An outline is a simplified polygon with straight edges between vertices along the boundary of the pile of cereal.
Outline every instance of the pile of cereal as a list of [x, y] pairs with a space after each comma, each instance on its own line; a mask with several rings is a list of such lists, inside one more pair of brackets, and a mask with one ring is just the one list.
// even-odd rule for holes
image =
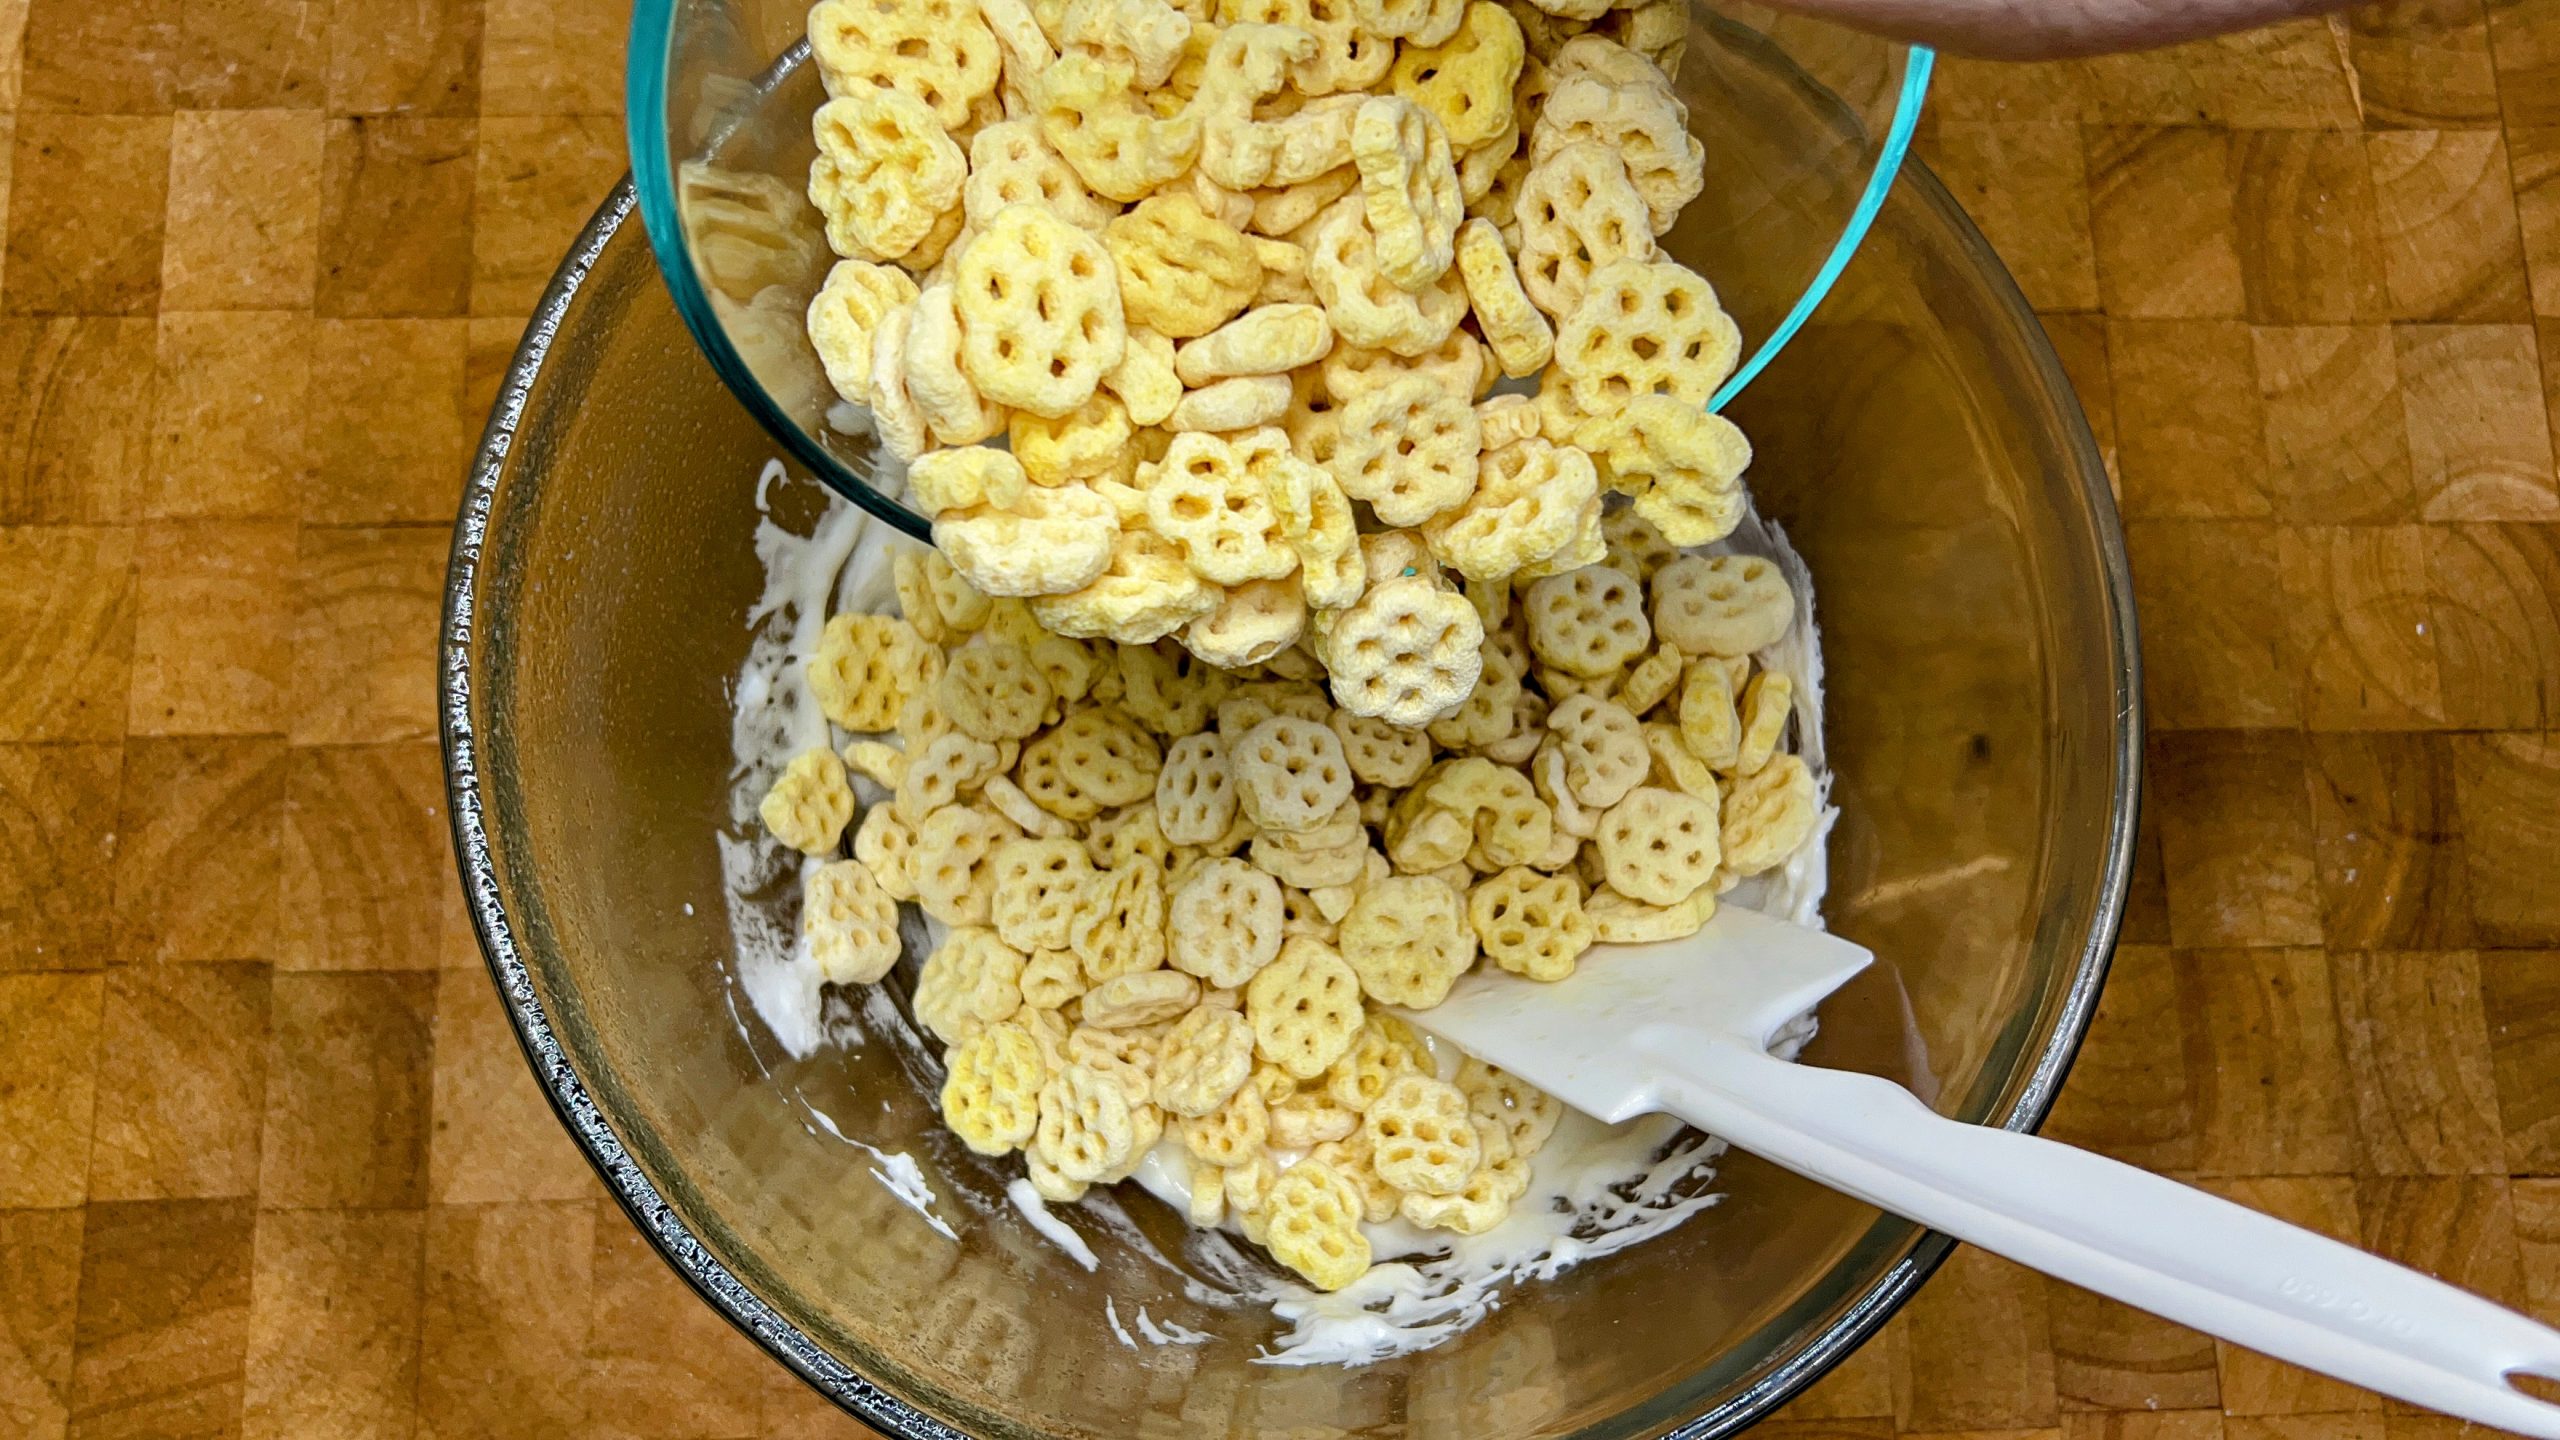
[[[1472, 1236], [1502, 1222], [1560, 1112], [1554, 1099], [1473, 1060], [1445, 1080], [1411, 1028], [1379, 1007], [1433, 1007], [1479, 959], [1536, 981], [1562, 980], [1594, 941], [1657, 941], [1694, 933], [1734, 883], [1784, 863], [1816, 830], [1817, 781], [1786, 745], [1792, 682], [1752, 660], [1788, 633], [1797, 602], [1775, 564], [1757, 557], [1684, 555], [1632, 510], [1606, 519], [1603, 562], [1522, 583], [1470, 583], [1461, 599], [1484, 633], [1482, 672], [1458, 708], [1422, 729], [1399, 726], [1336, 703], [1309, 675], [1258, 664], [1220, 670], [1168, 642], [1136, 646], [1056, 635], [1022, 598], [990, 598], [933, 551], [904, 550], [893, 564], [902, 617], [837, 614], [809, 666], [812, 694], [850, 743], [800, 754], [762, 802], [770, 832], [808, 856], [801, 932], [830, 983], [875, 983], [900, 959], [899, 902], [913, 901], [941, 928], [913, 988], [914, 1015], [947, 1046], [941, 1107], [948, 1126], [980, 1154], [1024, 1153], [1031, 1186], [1054, 1202], [1127, 1177], [1175, 1130], [1197, 1225], [1230, 1223], [1319, 1288], [1340, 1288], [1371, 1264], [1365, 1225], [1393, 1219]], [[1360, 539], [1361, 573], [1443, 586], [1440, 564], [1410, 531]], [[860, 818], [848, 767], [886, 792]]]
[[[1483, 624], [1444, 573], [1478, 583], [1560, 576], [1602, 558], [1603, 496], [1613, 493], [1680, 547], [1717, 541], [1738, 523], [1748, 443], [1704, 404], [1738, 359], [1739, 333], [1706, 280], [1658, 252], [1655, 242], [1702, 187], [1702, 152], [1670, 83], [1687, 22], [1675, 0], [977, 0], [823, 0], [807, 27], [825, 89], [808, 192], [841, 259], [808, 309], [808, 332], [836, 391], [867, 411], [949, 561], [984, 594], [1022, 599], [1049, 632], [1142, 645], [1170, 637], [1210, 665], [1248, 667], [1295, 648], [1351, 714], [1414, 726], [1452, 715], [1475, 689]], [[1404, 534], [1435, 565], [1385, 568], [1362, 561], [1362, 533]], [[1536, 389], [1486, 398], [1502, 376]]]

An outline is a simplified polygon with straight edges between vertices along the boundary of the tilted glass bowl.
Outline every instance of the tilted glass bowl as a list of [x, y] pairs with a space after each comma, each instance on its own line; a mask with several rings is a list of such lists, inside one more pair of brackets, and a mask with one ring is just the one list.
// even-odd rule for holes
[[[1257, 1365], [1270, 1317], [1191, 1306], [1107, 1238], [1090, 1274], [996, 1200], [1004, 1174], [943, 1132], [924, 1084], [884, 1045], [781, 1058], [738, 993], [717, 833], [730, 819], [732, 694], [763, 579], [755, 543], [759, 480], [779, 447], [697, 352], [638, 232], [628, 187], [601, 211], [546, 295], [493, 414], [455, 540], [443, 660], [445, 733], [458, 852], [478, 932], [541, 1082], [634, 1220], [711, 1303], [843, 1406], [895, 1437], [1723, 1436], [1766, 1414], [1871, 1334], [1947, 1252], [1947, 1241], [1741, 1155], [1722, 1164], [1724, 1202], [1662, 1237], [1506, 1293], [1497, 1313], [1437, 1348], [1356, 1370]], [[1952, 1117], [2025, 1129], [2048, 1109], [2097, 996], [2130, 868], [2140, 727], [2130, 590], [2106, 478], [2066, 380], [2003, 269], [1940, 186], [1915, 167], [1895, 188], [1827, 303], [1727, 412], [1753, 437], [1756, 501], [1811, 564], [1827, 668], [1824, 713], [1842, 820], [1831, 838], [1829, 922], [1884, 962], [1826, 1005], [1808, 1062], [1895, 1076]], [[1701, 217], [1670, 244], [1712, 274], [1753, 336], [1766, 336], [1802, 289], [1767, 277], [1803, 258], [1701, 248], [1733, 224], [1796, 225], [1816, 254], [1833, 241], [1790, 196], [1858, 194], [1873, 158], [1852, 112], [1827, 100], [1774, 47], [1702, 19], [1690, 66], [1750, 103], [1690, 101], [1721, 137]], [[852, 1140], [916, 1157], [960, 1234], [947, 1242], [872, 1178], [877, 1160], [813, 1119], [823, 1112]], [[1112, 1333], [1110, 1297], [1207, 1331], [1201, 1346], [1128, 1349]], [[805, 528], [824, 500], [795, 464], [780, 518]]]
[[[640, 213], [678, 311], [720, 377], [798, 462], [836, 491], [918, 538], [928, 535], [927, 520], [900, 502], [900, 471], [862, 426], [849, 433], [827, 423], [838, 400], [804, 331], [804, 311], [833, 261], [819, 213], [804, 196], [815, 147], [810, 118], [825, 97], [804, 37], [805, 0], [636, 0], [628, 63], [627, 123]], [[1925, 98], [1932, 56], [1811, 22], [1772, 23], [1774, 38], [1723, 14], [1697, 10], [1676, 87], [1706, 153], [1706, 188], [1661, 243], [1671, 255], [1707, 277], [1743, 330], [1747, 359], [1712, 402], [1719, 409], [1756, 377], [1821, 303], [1891, 189]]]

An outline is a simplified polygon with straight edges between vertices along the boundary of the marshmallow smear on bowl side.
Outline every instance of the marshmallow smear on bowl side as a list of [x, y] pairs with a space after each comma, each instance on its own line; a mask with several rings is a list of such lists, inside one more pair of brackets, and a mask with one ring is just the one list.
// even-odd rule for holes
[[937, 549], [899, 539], [840, 502], [800, 538], [770, 520], [758, 532], [769, 583], [737, 690], [737, 804], [723, 847], [742, 990], [793, 1055], [916, 1032], [876, 988], [911, 944], [914, 1020], [925, 1033], [910, 1068], [968, 1149], [1011, 1169], [1014, 1207], [1090, 1269], [1068, 1214], [1133, 1180], [1196, 1226], [1218, 1302], [1268, 1305], [1281, 1364], [1359, 1363], [1436, 1343], [1482, 1316], [1503, 1288], [1671, 1229], [1710, 1203], [1719, 1144], [1661, 1116], [1609, 1128], [1386, 1012], [1428, 1009], [1476, 965], [1552, 983], [1599, 946], [1688, 936], [1720, 903], [1818, 924], [1830, 812], [1807, 572], [1750, 510], [1750, 446], [1703, 406], [1739, 360], [1739, 334], [1708, 282], [1655, 247], [1701, 184], [1701, 156], [1664, 67], [1677, 67], [1677, 4], [825, 0], [809, 16], [827, 100], [808, 192], [840, 257], [807, 315], [838, 409], [902, 465], [908, 502], [931, 519]]

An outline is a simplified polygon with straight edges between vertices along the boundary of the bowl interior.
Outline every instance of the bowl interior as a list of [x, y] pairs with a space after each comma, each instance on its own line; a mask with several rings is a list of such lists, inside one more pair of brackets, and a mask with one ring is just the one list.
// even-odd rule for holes
[[[1673, 1232], [1516, 1293], [1484, 1322], [1437, 1349], [1353, 1371], [1256, 1365], [1269, 1317], [1196, 1303], [1143, 1252], [1179, 1223], [1136, 1198], [1126, 1234], [1095, 1234], [1103, 1269], [1089, 1275], [993, 1199], [1002, 1177], [941, 1131], [917, 1077], [883, 1046], [790, 1061], [742, 1014], [715, 834], [730, 818], [730, 695], [762, 577], [753, 546], [755, 482], [777, 448], [700, 359], [635, 230], [628, 190], [602, 213], [545, 303], [501, 402], [457, 539], [445, 673], [456, 821], [477, 922], [541, 1076], [636, 1217], [710, 1298], [801, 1371], [888, 1432], [1076, 1436], [1717, 1434], [1745, 1425], [1869, 1333], [1944, 1248], [1911, 1227], [1742, 1156], [1724, 1167], [1726, 1202]], [[2128, 584], [2104, 476], [2065, 381], [2003, 272], [1936, 184], [1917, 172], [1900, 187], [1829, 306], [1730, 412], [1756, 442], [1755, 492], [1813, 567], [1828, 668], [1826, 716], [1843, 817], [1831, 841], [1831, 923], [1885, 962], [1827, 1006], [1810, 1061], [1894, 1076], [1962, 1119], [2031, 1125], [2049, 1101], [2095, 995], [2128, 869], [2138, 719]], [[1709, 184], [1716, 204], [1670, 237], [1680, 255], [1752, 205], [1784, 217], [1800, 166], [1739, 169]], [[1705, 68], [1737, 89], [1714, 152], [1742, 158], [1799, 122], [1750, 72]], [[893, 1198], [858, 1142], [918, 1160], [956, 1243]], [[1210, 1336], [1196, 1346], [1124, 1346], [1112, 1331], [1136, 1306]], [[809, 524], [825, 494], [806, 482], [781, 486], [786, 523]], [[1747, 267], [1716, 280], [1749, 295]]]

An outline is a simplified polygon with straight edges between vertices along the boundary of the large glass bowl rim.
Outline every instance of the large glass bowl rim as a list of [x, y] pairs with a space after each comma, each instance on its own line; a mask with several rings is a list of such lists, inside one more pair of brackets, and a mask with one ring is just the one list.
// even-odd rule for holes
[[[651, 1182], [581, 1082], [540, 998], [503, 898], [480, 792], [479, 738], [473, 717], [472, 647], [481, 565], [498, 487], [532, 392], [564, 317], [605, 248], [637, 208], [627, 177], [596, 213], [554, 276], [513, 358], [475, 458], [450, 554], [439, 669], [442, 743], [457, 864], [481, 948], [526, 1055], [554, 1109], [622, 1208], [678, 1274], [731, 1323], [866, 1423], [897, 1440], [972, 1440], [885, 1390], [816, 1345], [711, 1254]], [[2044, 1120], [2072, 1064], [2095, 1007], [2120, 926], [2133, 862], [2143, 733], [2139, 655], [2130, 575], [2121, 531], [2096, 447], [2051, 347], [2030, 343], [2026, 356], [2043, 388], [2067, 408], [2064, 439], [2085, 487], [2111, 629], [2116, 722], [2110, 752], [2116, 775], [2092, 922], [2063, 991], [2046, 1003], [2052, 1026], [1998, 1125], [2030, 1132]], [[1744, 1391], [1664, 1433], [1666, 1440], [1712, 1440], [1752, 1424], [1827, 1372], [1873, 1335], [1950, 1253], [1954, 1240], [1925, 1230], [1908, 1242], [1907, 1252], [1815, 1336]], [[1907, 183], [1915, 198], [1983, 274], [1994, 305], [2031, 337], [2040, 334], [2034, 315], [1988, 244], [1926, 167], [1913, 165]], [[1881, 1236], [1904, 1223], [1883, 1216], [1834, 1267], [1849, 1266], [1886, 1245]], [[1836, 1297], [1809, 1297], [1770, 1325], [1786, 1324], [1808, 1305], [1837, 1305]]]
[[[776, 403], [733, 344], [710, 300], [686, 243], [667, 123], [668, 71], [676, 17], [685, 0], [636, 0], [627, 54], [626, 129], [638, 206], [653, 255], [684, 323], [721, 379], [771, 436], [830, 489], [914, 538], [931, 540], [927, 519], [852, 473]], [[1823, 301], [1861, 245], [1901, 172], [1926, 99], [1935, 53], [1926, 47], [1908, 47], [1893, 110], [1866, 182], [1830, 251], [1787, 313], [1709, 400], [1708, 410], [1719, 411], [1773, 361]], [[1711, 14], [1706, 21], [1776, 58], [1780, 71], [1834, 112], [1847, 115], [1846, 107], [1756, 32]], [[808, 41], [796, 41], [752, 82], [755, 94], [769, 94], [810, 57]], [[716, 151], [727, 131], [724, 127], [708, 143]]]

